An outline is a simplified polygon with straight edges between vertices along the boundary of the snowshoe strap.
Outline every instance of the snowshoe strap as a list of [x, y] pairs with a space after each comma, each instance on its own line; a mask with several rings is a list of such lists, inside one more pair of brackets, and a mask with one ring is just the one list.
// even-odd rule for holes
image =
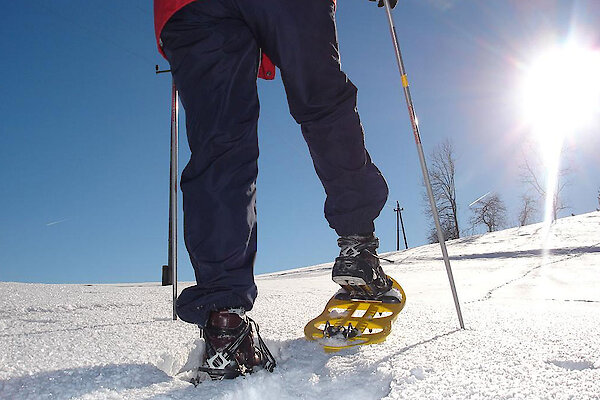
[[253, 325], [258, 340], [259, 350], [262, 354], [263, 358], [262, 364], [263, 368], [269, 372], [273, 372], [273, 371], [276, 366], [276, 362], [272, 354], [267, 347], [259, 333], [259, 328], [255, 321], [248, 317], [249, 323]]
[[[244, 328], [239, 334], [233, 342], [221, 351], [216, 351], [209, 341], [206, 341], [206, 345], [210, 347], [210, 352], [214, 354], [206, 360], [207, 366], [200, 367], [199, 371], [208, 373], [212, 379], [222, 379], [228, 377], [233, 377], [246, 374], [248, 370], [245, 365], [240, 365], [235, 357], [235, 353], [247, 336], [252, 333], [252, 328], [255, 330], [258, 341], [258, 349], [262, 356], [262, 367], [267, 371], [272, 372], [276, 366], [276, 362], [272, 354], [267, 347], [259, 333], [258, 325], [250, 318], [246, 316], [248, 322]], [[236, 367], [232, 368], [230, 366], [233, 361]]]
[[358, 256], [363, 250], [368, 249], [375, 249], [379, 247], [379, 240], [375, 237], [369, 238], [365, 241], [365, 237], [357, 236], [343, 236], [338, 239], [338, 245], [341, 249], [340, 253], [340, 257], [347, 257], [352, 258]]
[[373, 237], [365, 241], [365, 238], [360, 236], [345, 236], [338, 239], [338, 245], [341, 249], [339, 259], [351, 259], [361, 254], [361, 252], [365, 251], [374, 257], [392, 264], [394, 263], [394, 261], [377, 255], [375, 251], [379, 246], [379, 240], [377, 237]]
[[381, 260], [385, 261], [389, 263], [394, 264], [394, 261], [377, 255], [378, 254], [374, 254], [374, 253], [367, 250], [371, 255]]

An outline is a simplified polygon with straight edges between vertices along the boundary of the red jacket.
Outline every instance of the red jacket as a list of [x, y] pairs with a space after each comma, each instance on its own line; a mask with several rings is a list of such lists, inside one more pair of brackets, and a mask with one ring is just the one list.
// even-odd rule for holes
[[[154, 15], [155, 31], [158, 48], [160, 53], [164, 56], [160, 44], [160, 34], [164, 26], [173, 14], [186, 5], [197, 0], [154, 0]], [[268, 79], [274, 79], [275, 75], [275, 66], [267, 56], [263, 53], [258, 76], [259, 78]]]

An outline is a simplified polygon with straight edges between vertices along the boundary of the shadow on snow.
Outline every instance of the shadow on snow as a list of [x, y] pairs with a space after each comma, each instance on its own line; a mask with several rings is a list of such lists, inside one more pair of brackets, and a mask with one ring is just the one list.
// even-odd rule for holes
[[99, 366], [83, 367], [44, 372], [0, 381], [0, 392], [5, 399], [18, 399], [41, 398], [66, 399], [77, 397], [97, 391], [118, 391], [143, 388], [157, 383], [166, 382], [173, 379], [155, 366], [148, 364], [110, 364]]

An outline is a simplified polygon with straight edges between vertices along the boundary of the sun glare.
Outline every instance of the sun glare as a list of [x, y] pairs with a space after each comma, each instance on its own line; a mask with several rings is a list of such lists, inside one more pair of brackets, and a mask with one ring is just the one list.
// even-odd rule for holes
[[553, 49], [543, 54], [532, 63], [524, 75], [521, 97], [524, 120], [538, 143], [540, 154], [544, 163], [546, 182], [546, 200], [545, 221], [548, 228], [552, 220], [551, 211], [559, 173], [562, 148], [565, 140], [598, 120], [600, 116], [600, 51], [587, 48], [570, 43]]

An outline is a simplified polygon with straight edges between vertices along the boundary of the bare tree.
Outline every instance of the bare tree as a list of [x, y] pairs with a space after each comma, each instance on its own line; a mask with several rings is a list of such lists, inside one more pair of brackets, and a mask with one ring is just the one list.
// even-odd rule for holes
[[505, 225], [506, 221], [506, 208], [503, 201], [497, 193], [494, 193], [476, 203], [472, 210], [473, 214], [470, 220], [473, 226], [484, 225], [487, 227], [488, 232], [492, 232]]
[[[522, 172], [521, 174], [522, 182], [529, 186], [539, 198], [542, 202], [546, 198], [547, 192], [544, 182], [541, 181], [540, 176], [542, 177], [539, 156], [534, 152], [530, 152], [530, 160], [526, 155], [524, 158], [524, 162], [521, 168]], [[563, 192], [568, 183], [567, 177], [571, 172], [569, 168], [565, 167], [559, 170], [558, 172], [556, 188], [553, 189], [552, 210], [552, 214], [553, 220], [556, 220], [560, 211], [564, 210], [569, 208], [564, 199]]]
[[537, 212], [535, 199], [531, 196], [527, 194], [521, 195], [521, 208], [519, 212], [518, 219], [519, 226], [524, 226], [530, 224], [532, 221], [536, 212]]
[[[455, 228], [453, 222], [449, 219], [440, 220], [440, 224], [445, 241], [456, 238], [454, 236], [455, 232]], [[435, 226], [430, 226], [428, 235], [428, 239], [429, 243], [437, 243], [439, 242], [437, 234], [437, 230]]]
[[[430, 155], [429, 166], [430, 164], [429, 172], [434, 198], [439, 212], [440, 222], [446, 240], [460, 238], [460, 232], [458, 218], [458, 209], [455, 180], [455, 169], [456, 159], [452, 142], [447, 140], [437, 146]], [[433, 220], [432, 213], [427, 195], [424, 193], [425, 213]], [[437, 234], [434, 225], [430, 229], [429, 239], [432, 244], [438, 241]]]

